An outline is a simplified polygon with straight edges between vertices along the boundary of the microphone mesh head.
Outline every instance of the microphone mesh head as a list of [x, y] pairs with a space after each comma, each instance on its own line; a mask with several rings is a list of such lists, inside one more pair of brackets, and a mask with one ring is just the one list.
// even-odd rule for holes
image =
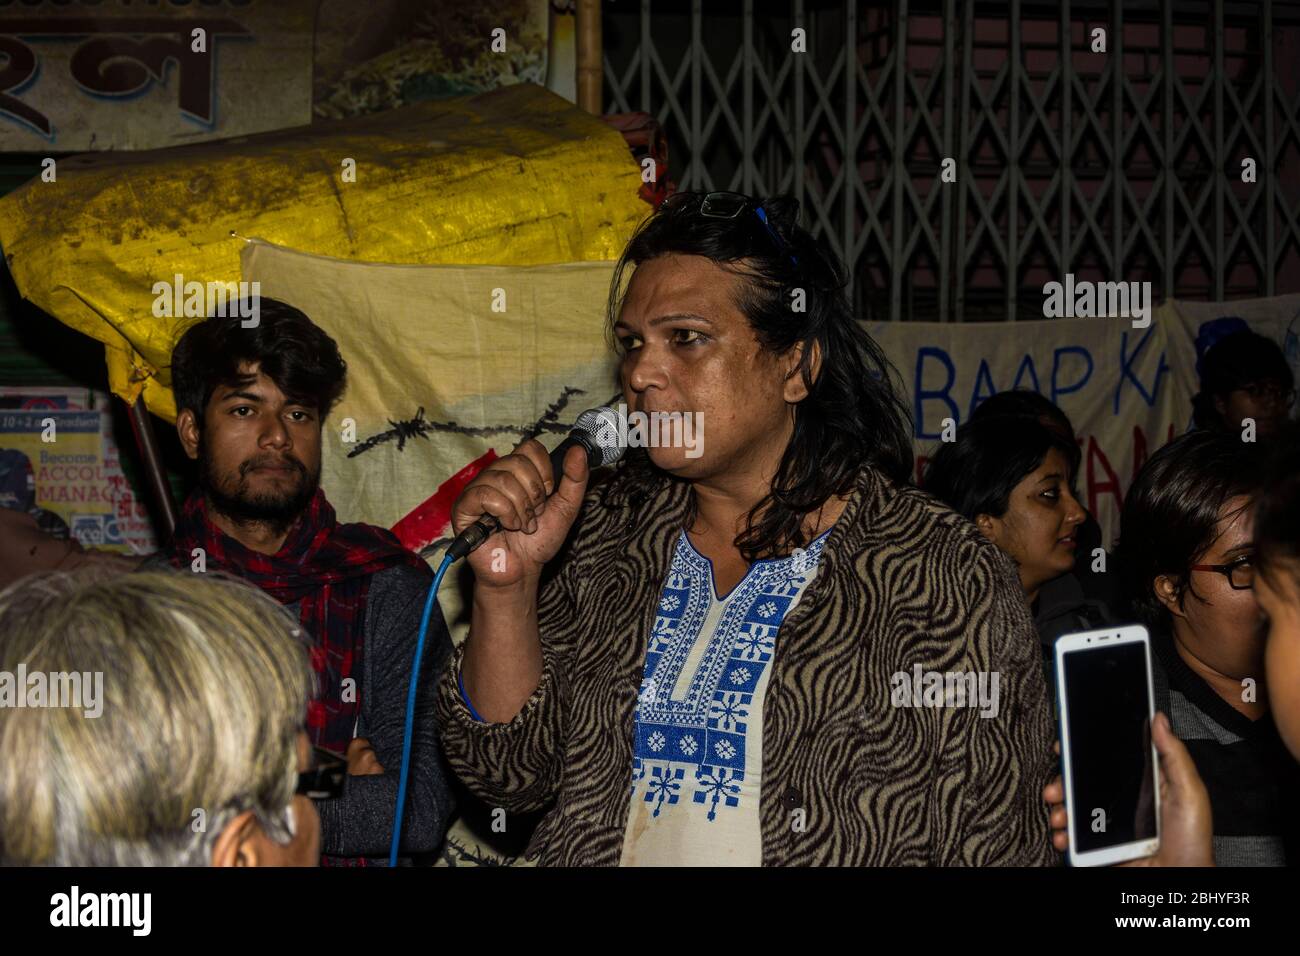
[[615, 410], [607, 406], [602, 406], [584, 411], [577, 419], [573, 430], [582, 432], [588, 435], [600, 451], [601, 459], [598, 465], [605, 465], [613, 463], [620, 459], [626, 448], [620, 444], [619, 416]]

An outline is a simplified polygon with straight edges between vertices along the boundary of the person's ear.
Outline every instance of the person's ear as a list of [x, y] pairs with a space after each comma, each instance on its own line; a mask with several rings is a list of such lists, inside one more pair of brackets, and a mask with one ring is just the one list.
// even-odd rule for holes
[[199, 422], [191, 409], [184, 409], [178, 412], [176, 423], [176, 430], [186, 455], [191, 459], [197, 459], [200, 436]]
[[1153, 583], [1153, 591], [1158, 601], [1173, 615], [1177, 617], [1185, 617], [1179, 597], [1179, 585], [1170, 575], [1159, 575]]
[[1002, 521], [999, 519], [985, 513], [981, 513], [976, 516], [975, 523], [980, 532], [989, 540], [996, 544], [999, 543], [1002, 531]]
[[1221, 395], [1215, 395], [1213, 398], [1215, 410], [1220, 417], [1226, 416], [1227, 406], [1226, 400]]
[[212, 867], [253, 867], [270, 865], [262, 853], [263, 831], [252, 810], [246, 810], [235, 817], [229, 822], [218, 837], [212, 852]]
[[[800, 342], [788, 350], [786, 361], [786, 372], [783, 391], [783, 400], [789, 404], [797, 404], [808, 397], [809, 391], [801, 371], [804, 352], [804, 343]], [[814, 340], [811, 345], [809, 368], [811, 380], [815, 383], [820, 372], [821, 354], [820, 343]]]

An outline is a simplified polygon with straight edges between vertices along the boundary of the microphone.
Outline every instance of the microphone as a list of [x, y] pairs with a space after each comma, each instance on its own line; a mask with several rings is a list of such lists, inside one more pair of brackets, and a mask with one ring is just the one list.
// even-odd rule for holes
[[[549, 454], [553, 475], [553, 495], [563, 478], [563, 461], [569, 449], [575, 446], [585, 448], [590, 469], [619, 461], [626, 448], [621, 442], [620, 418], [612, 407], [603, 406], [582, 412], [577, 419], [570, 434]], [[475, 550], [493, 534], [502, 528], [495, 515], [485, 514], [458, 536], [447, 551], [447, 557], [454, 561], [464, 557]]]

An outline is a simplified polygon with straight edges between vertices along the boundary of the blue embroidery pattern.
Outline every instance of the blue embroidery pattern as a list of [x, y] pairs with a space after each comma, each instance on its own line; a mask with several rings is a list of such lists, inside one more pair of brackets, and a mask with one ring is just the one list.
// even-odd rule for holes
[[[746, 739], [756, 687], [773, 657], [777, 633], [790, 606], [810, 580], [820, 558], [826, 534], [810, 544], [806, 550], [784, 558], [756, 563], [722, 603], [714, 595], [711, 563], [694, 549], [684, 531], [677, 544], [652, 629], [634, 719], [633, 800], [641, 787], [645, 803], [654, 803], [654, 818], [666, 807], [676, 805], [689, 787], [693, 804], [707, 806], [707, 820], [714, 821], [719, 807], [738, 807], [745, 769]], [[672, 697], [711, 610], [718, 603], [726, 604], [680, 699]]]

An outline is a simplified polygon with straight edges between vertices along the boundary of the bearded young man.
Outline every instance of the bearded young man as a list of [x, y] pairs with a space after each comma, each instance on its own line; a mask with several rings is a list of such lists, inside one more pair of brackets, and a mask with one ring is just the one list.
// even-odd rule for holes
[[[297, 308], [263, 297], [255, 310], [232, 310], [231, 316], [258, 314], [258, 325], [246, 329], [236, 317], [212, 317], [189, 328], [173, 350], [171, 373], [178, 411], [176, 428], [186, 454], [198, 463], [198, 486], [186, 501], [170, 546], [146, 566], [167, 562], [185, 572], [228, 572], [260, 588], [296, 614], [309, 643], [319, 691], [304, 717], [312, 745], [347, 756], [349, 773], [341, 798], [320, 802], [323, 863], [386, 862], [394, 819], [408, 688], [421, 616], [432, 577], [427, 566], [385, 529], [359, 523], [341, 524], [319, 485], [323, 423], [346, 386], [346, 366], [334, 341]], [[401, 853], [433, 852], [440, 846], [452, 808], [452, 797], [440, 762], [432, 690], [451, 649], [447, 627], [435, 605], [422, 666], [411, 751], [409, 795], [403, 823]]]
[[[457, 533], [488, 512], [505, 528], [469, 558], [475, 577], [470, 635], [444, 676], [437, 703], [444, 745], [452, 769], [490, 804], [525, 812], [550, 807], [524, 855], [543, 864], [983, 865], [1055, 863], [1041, 790], [1054, 772], [1053, 727], [1034, 628], [1012, 563], [968, 521], [908, 484], [912, 461], [905, 410], [891, 389], [888, 362], [849, 310], [841, 265], [795, 221], [794, 203], [723, 194], [673, 196], [639, 229], [617, 265], [608, 310], [628, 408], [703, 415], [703, 450], [660, 447], [630, 452], [613, 478], [588, 492], [586, 460], [570, 451], [555, 495], [547, 453], [535, 440], [490, 465], [463, 493], [452, 513]], [[933, 678], [958, 674], [995, 691], [991, 700], [932, 695]], [[911, 677], [924, 673], [926, 692], [916, 693]]]

